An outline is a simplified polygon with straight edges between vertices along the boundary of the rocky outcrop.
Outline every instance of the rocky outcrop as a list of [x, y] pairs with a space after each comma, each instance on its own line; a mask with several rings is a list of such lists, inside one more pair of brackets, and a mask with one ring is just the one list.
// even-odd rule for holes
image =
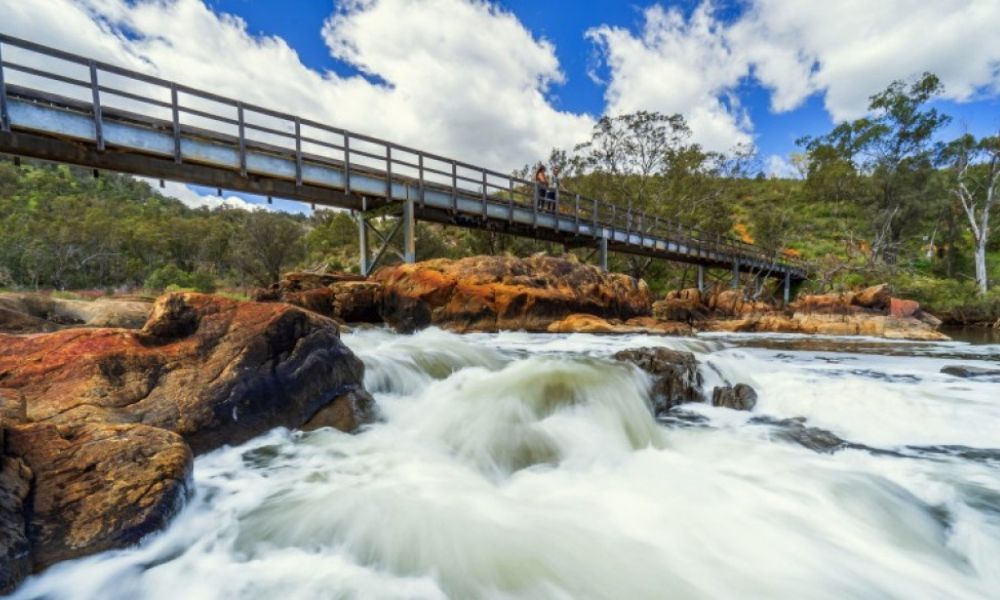
[[[198, 454], [225, 444], [239, 443], [277, 426], [298, 427], [336, 399], [363, 389], [363, 364], [341, 343], [335, 322], [285, 304], [243, 302], [194, 293], [169, 295], [160, 299], [144, 328], [137, 332], [112, 329], [72, 329], [39, 336], [0, 336], [0, 389], [19, 393], [26, 421], [70, 425], [88, 422], [147, 424], [179, 433]], [[3, 405], [4, 413], [17, 408]]]
[[[0, 545], [0, 584], [19, 581], [27, 568], [41, 568], [56, 561], [131, 544], [160, 527], [179, 509], [188, 490], [192, 455], [244, 441], [276, 426], [313, 428], [330, 426], [349, 431], [373, 419], [374, 403], [363, 387], [363, 365], [340, 341], [336, 321], [287, 304], [246, 302], [199, 294], [173, 294], [160, 299], [142, 330], [110, 329], [71, 329], [29, 336], [0, 335], [0, 420], [7, 439], [0, 446], [0, 531], [11, 532]], [[31, 549], [26, 563], [17, 534], [19, 522]], [[30, 494], [23, 493], [24, 482], [30, 482]]]
[[790, 315], [779, 313], [732, 319], [711, 320], [698, 324], [701, 329], [710, 331], [771, 333], [796, 333], [841, 336], [865, 336], [898, 339], [930, 341], [949, 340], [947, 336], [935, 330], [932, 326], [917, 319], [899, 319], [885, 315], [853, 314], [794, 313]]
[[757, 400], [757, 393], [752, 387], [746, 384], [740, 383], [733, 386], [718, 386], [714, 388], [711, 401], [713, 406], [745, 411], [750, 411], [756, 406]]
[[102, 298], [92, 301], [75, 300], [56, 298], [46, 294], [26, 293], [0, 293], [0, 332], [11, 333], [29, 333], [53, 331], [69, 326], [140, 328], [145, 322], [152, 308], [152, 303], [145, 302]]
[[820, 334], [824, 335], [851, 336], [861, 335], [897, 339], [926, 340], [948, 340], [946, 336], [937, 331], [942, 321], [921, 310], [917, 302], [891, 297], [887, 283], [854, 292], [804, 295], [783, 310], [765, 302], [748, 300], [741, 289], [717, 289], [703, 294], [694, 288], [668, 293], [665, 298], [653, 304], [653, 315], [657, 318], [683, 321], [692, 324], [696, 329], [711, 331]]
[[129, 424], [86, 424], [74, 427], [60, 427], [43, 422], [12, 427], [8, 432], [8, 452], [28, 465], [34, 476], [27, 527], [32, 568], [40, 569], [59, 561], [136, 543], [145, 536], [163, 527], [181, 507], [189, 490], [192, 460], [191, 452], [179, 435], [155, 427]]
[[[658, 416], [665, 414], [673, 408], [686, 403], [702, 402], [706, 400], [702, 390], [704, 381], [699, 369], [698, 363], [693, 353], [658, 347], [644, 347], [620, 351], [613, 355], [613, 359], [633, 364], [653, 377], [652, 400], [654, 414]], [[739, 383], [734, 386], [730, 385], [714, 387], [711, 397], [712, 406], [751, 411], [757, 403], [757, 393], [750, 385]]]
[[383, 320], [380, 314], [381, 302], [381, 284], [367, 280], [361, 276], [343, 273], [287, 273], [282, 280], [265, 289], [255, 290], [253, 298], [258, 301], [282, 301], [346, 323], [379, 323]]
[[457, 260], [441, 259], [381, 268], [372, 278], [383, 285], [382, 315], [386, 322], [401, 331], [411, 331], [434, 325], [462, 332], [472, 331], [523, 330], [544, 332], [553, 323], [576, 313], [584, 313], [606, 319], [626, 320], [639, 316], [650, 316], [652, 299], [645, 282], [622, 274], [608, 273], [570, 258], [558, 258], [539, 255], [525, 259], [495, 256], [479, 256]]
[[661, 321], [651, 317], [635, 317], [626, 321], [604, 319], [590, 314], [574, 314], [548, 325], [547, 332], [553, 333], [623, 334], [670, 335], [676, 335], [680, 336], [693, 335], [694, 331], [690, 325], [674, 321]]
[[691, 402], [700, 402], [704, 400], [701, 390], [703, 379], [698, 370], [698, 364], [693, 353], [659, 347], [653, 348], [646, 347], [621, 351], [612, 356], [617, 360], [631, 363], [654, 377], [652, 390], [654, 414], [660, 415], [681, 404]]

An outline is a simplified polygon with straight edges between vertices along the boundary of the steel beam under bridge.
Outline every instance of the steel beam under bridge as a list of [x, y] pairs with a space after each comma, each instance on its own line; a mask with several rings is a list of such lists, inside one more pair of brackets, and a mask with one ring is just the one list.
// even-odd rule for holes
[[[317, 205], [357, 210], [393, 205], [403, 207], [411, 242], [414, 219], [495, 231], [573, 246], [585, 246], [778, 278], [805, 279], [805, 272], [798, 264], [768, 256], [753, 246], [729, 239], [711, 238], [696, 230], [597, 200], [562, 192], [547, 200], [534, 183], [464, 162], [256, 106], [0, 34], [0, 153], [9, 154], [306, 202]], [[412, 242], [403, 257], [413, 261]], [[31, 65], [54, 65], [43, 69]]]

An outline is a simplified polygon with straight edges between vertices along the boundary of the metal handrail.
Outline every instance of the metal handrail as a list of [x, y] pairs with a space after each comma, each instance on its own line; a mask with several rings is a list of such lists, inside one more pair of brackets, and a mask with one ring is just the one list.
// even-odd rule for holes
[[[536, 224], [539, 211], [538, 201], [547, 192], [532, 181], [426, 151], [237, 100], [0, 33], [0, 127], [7, 132], [10, 127], [4, 70], [8, 69], [59, 83], [90, 89], [98, 148], [103, 148], [101, 96], [109, 95], [170, 110], [175, 145], [174, 160], [181, 163], [180, 146], [181, 116], [186, 115], [236, 128], [241, 173], [245, 174], [247, 147], [261, 142], [247, 137], [249, 131], [277, 137], [295, 146], [291, 148], [267, 144], [293, 153], [296, 164], [296, 186], [302, 186], [303, 144], [325, 148], [339, 155], [327, 158], [343, 165], [346, 191], [351, 192], [352, 159], [362, 158], [369, 162], [381, 163], [386, 179], [387, 200], [391, 200], [391, 186], [395, 180], [416, 181], [421, 205], [428, 187], [440, 188], [451, 193], [453, 211], [458, 193], [481, 197], [483, 216], [489, 203], [508, 207], [512, 216], [515, 205], [534, 211]], [[753, 245], [729, 236], [708, 236], [700, 230], [608, 202], [575, 194], [571, 216], [576, 223], [589, 223], [596, 238], [598, 230], [625, 234], [629, 245], [633, 236], [638, 236], [640, 245], [653, 238], [663, 241], [680, 241], [700, 252], [713, 252], [726, 255], [734, 261], [761, 262], [787, 269], [802, 269], [798, 259], [772, 257]], [[66, 76], [10, 61], [3, 56], [2, 45], [87, 67], [90, 81]], [[100, 83], [101, 72], [161, 88], [169, 94], [169, 101]], [[235, 115], [226, 116], [182, 103], [181, 94], [233, 108]], [[289, 131], [248, 121], [253, 115], [284, 121]], [[382, 152], [352, 147], [352, 141], [381, 147]], [[556, 191], [556, 214], [569, 205], [560, 201], [561, 191]], [[400, 174], [399, 168], [416, 171], [416, 177]], [[428, 174], [447, 179], [448, 184], [428, 179]], [[399, 153], [414, 155], [413, 162], [393, 155]], [[447, 169], [427, 165], [427, 161], [447, 165]], [[340, 140], [320, 139], [330, 134]], [[365, 168], [378, 171], [378, 167], [363, 164]], [[459, 174], [458, 168], [472, 173]], [[319, 132], [311, 134], [303, 129]]]

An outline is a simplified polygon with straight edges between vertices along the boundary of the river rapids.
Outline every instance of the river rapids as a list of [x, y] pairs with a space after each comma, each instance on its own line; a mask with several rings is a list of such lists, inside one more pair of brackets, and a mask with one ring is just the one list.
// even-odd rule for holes
[[[224, 448], [196, 459], [194, 497], [168, 528], [137, 547], [60, 564], [26, 581], [13, 598], [119, 599], [328, 598], [344, 599], [673, 598], [1000, 598], [1000, 379], [966, 380], [939, 373], [944, 364], [996, 366], [1000, 346], [763, 336], [675, 337], [504, 334], [462, 336], [431, 329], [407, 337], [378, 329], [347, 334], [344, 340], [367, 364], [366, 384], [379, 403], [382, 419], [359, 434], [277, 430], [238, 447]], [[707, 390], [724, 382], [752, 384], [760, 396], [754, 412], [740, 412], [698, 404], [685, 405], [658, 422], [649, 411], [650, 378], [637, 369], [609, 358], [615, 351], [642, 346], [665, 346], [697, 353]]]

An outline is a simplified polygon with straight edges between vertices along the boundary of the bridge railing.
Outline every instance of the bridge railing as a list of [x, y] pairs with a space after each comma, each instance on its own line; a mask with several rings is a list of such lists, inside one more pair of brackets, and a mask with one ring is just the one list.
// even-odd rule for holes
[[423, 204], [427, 189], [451, 195], [453, 211], [458, 212], [458, 198], [479, 198], [483, 218], [490, 204], [506, 206], [512, 215], [516, 207], [539, 214], [555, 212], [562, 217], [570, 217], [593, 235], [624, 233], [628, 244], [637, 237], [641, 246], [652, 239], [680, 242], [701, 252], [721, 254], [733, 260], [797, 268], [797, 261], [767, 254], [758, 247], [728, 236], [710, 235], [690, 227], [604, 201], [564, 191], [558, 192], [555, 207], [537, 202], [545, 193], [532, 181], [462, 161], [179, 84], [175, 82], [6, 35], [0, 34], [0, 128], [9, 132], [8, 95], [47, 96], [60, 103], [73, 102], [78, 109], [92, 115], [97, 148], [104, 150], [103, 123], [106, 116], [155, 125], [173, 134], [173, 160], [183, 162], [181, 136], [203, 137], [226, 143], [237, 149], [241, 174], [248, 175], [247, 155], [250, 150], [275, 154], [295, 161], [295, 184], [303, 186], [303, 173], [308, 164], [333, 164], [344, 173], [344, 191], [352, 193], [352, 177], [361, 174], [374, 175], [385, 181], [384, 197], [394, 199], [394, 186], [402, 185], [417, 189], [417, 202]]

